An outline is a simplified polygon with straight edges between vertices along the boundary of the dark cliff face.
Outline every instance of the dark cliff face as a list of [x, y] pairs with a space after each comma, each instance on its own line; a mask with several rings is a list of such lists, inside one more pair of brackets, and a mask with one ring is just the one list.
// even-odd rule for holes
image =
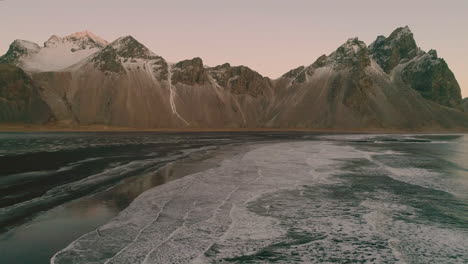
[[172, 84], [181, 83], [187, 85], [202, 85], [210, 82], [209, 80], [202, 61], [199, 57], [193, 59], [181, 61], [175, 64], [172, 68]]
[[40, 49], [39, 45], [36, 44], [28, 41], [20, 40], [16, 40], [11, 43], [11, 44], [6, 54], [0, 57], [0, 64], [16, 64], [21, 57], [36, 52]]
[[250, 69], [250, 68], [243, 66], [238, 66], [232, 67], [227, 63], [222, 65], [221, 65], [207, 69], [210, 75], [216, 82], [218, 86], [224, 87], [230, 90], [234, 94], [247, 94], [254, 97], [257, 97], [262, 95], [266, 89], [271, 86], [270, 80], [266, 77], [264, 77], [257, 72]]
[[286, 79], [290, 79], [290, 84], [297, 84], [304, 83], [307, 81], [307, 77], [308, 75], [312, 75], [314, 70], [318, 68], [326, 66], [328, 57], [326, 55], [322, 55], [311, 65], [307, 67], [301, 66], [288, 72], [281, 76], [281, 78]]
[[464, 98], [466, 99], [463, 99], [462, 103], [462, 107], [465, 113], [466, 111], [468, 114], [468, 98]]
[[117, 52], [118, 51], [111, 47], [108, 47], [103, 50], [97, 54], [96, 55], [92, 60], [99, 69], [104, 72], [111, 72], [120, 73], [124, 71], [123, 67], [120, 63]]
[[437, 53], [432, 50], [427, 53], [417, 57], [407, 63], [402, 70], [401, 78], [414, 89], [418, 91], [424, 98], [434, 101], [444, 106], [455, 107], [461, 104], [461, 91], [458, 83], [454, 75], [444, 60], [437, 57]]
[[322, 62], [318, 60], [313, 64], [315, 64], [321, 67], [324, 66], [329, 65], [335, 69], [335, 70], [339, 70], [349, 68], [353, 68], [353, 70], [357, 70], [362, 69], [370, 65], [370, 60], [367, 45], [363, 42], [356, 38], [352, 38], [338, 48], [336, 51], [329, 55], [327, 59]]
[[425, 98], [433, 101], [445, 106], [456, 107], [460, 105], [461, 101], [461, 92], [457, 81], [454, 75], [444, 60], [437, 57], [437, 53], [434, 49], [427, 53], [420, 50], [417, 46], [412, 33], [408, 27], [397, 28], [388, 38], [380, 36], [368, 47], [373, 58], [382, 68], [386, 73], [390, 73], [395, 68], [400, 65], [401, 77], [404, 82], [417, 91]]
[[[373, 56], [372, 51], [366, 44], [355, 38], [349, 40], [328, 56], [322, 56], [309, 66], [296, 68], [283, 75], [280, 82], [284, 85], [279, 103], [273, 107], [270, 120], [267, 124], [276, 127], [282, 127], [277, 124], [306, 128], [367, 129], [412, 129], [421, 130], [444, 129], [452, 127], [468, 127], [468, 115], [457, 110], [445, 107], [425, 99], [402, 78], [392, 78], [393, 71], [389, 73], [385, 72]], [[406, 64], [402, 63], [394, 67], [398, 74], [401, 74], [401, 67]], [[425, 65], [424, 72], [428, 71]]]
[[404, 59], [408, 60], [414, 58], [417, 54], [418, 48], [414, 39], [413, 34], [408, 27], [401, 27], [392, 32], [388, 38], [383, 36], [379, 36], [369, 47], [369, 49], [377, 63], [381, 66], [384, 71], [388, 73]]
[[305, 67], [303, 66], [298, 66], [300, 67], [291, 70], [281, 76], [283, 78], [295, 78], [297, 77], [304, 71]]
[[371, 61], [368, 49], [366, 44], [356, 38], [349, 39], [349, 40], [341, 46], [323, 62], [317, 61], [314, 64], [320, 67], [328, 66], [331, 67], [337, 71], [339, 77], [333, 80], [331, 88], [331, 93], [329, 93], [328, 100], [333, 101], [337, 94], [342, 94], [341, 103], [345, 106], [361, 115], [365, 116], [370, 113], [366, 113], [368, 107], [368, 97], [372, 95], [374, 87], [372, 78], [367, 73], [365, 69], [370, 66]]
[[51, 112], [48, 106], [41, 98], [39, 94], [39, 88], [24, 71], [17, 67], [12, 65], [0, 64], [0, 122], [13, 123], [44, 123], [48, 121], [52, 118]]
[[130, 36], [126, 36], [118, 39], [113, 42], [94, 55], [91, 59], [95, 66], [99, 68], [101, 71], [106, 72], [122, 73], [126, 70], [124, 64], [129, 63], [129, 64], [138, 63], [138, 60], [145, 60], [150, 63], [149, 67], [162, 69], [164, 73], [164, 77], [167, 77], [167, 63], [162, 57], [158, 56], [152, 52], [146, 47]]

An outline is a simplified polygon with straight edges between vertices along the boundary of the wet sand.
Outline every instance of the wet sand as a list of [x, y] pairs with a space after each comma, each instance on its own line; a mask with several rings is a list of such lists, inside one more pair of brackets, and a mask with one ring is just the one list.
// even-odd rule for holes
[[169, 163], [153, 173], [127, 178], [117, 185], [104, 191], [91, 196], [87, 196], [62, 205], [38, 215], [24, 225], [11, 229], [2, 235], [0, 239], [0, 263], [30, 264], [49, 263], [50, 258], [57, 252], [82, 235], [95, 229], [112, 219], [124, 209], [139, 195], [145, 191], [154, 187], [182, 177], [218, 166], [220, 161], [228, 154], [240, 151], [241, 147], [237, 144], [233, 145], [222, 146], [217, 149], [197, 152], [184, 159]]
[[95, 231], [86, 234], [55, 255], [52, 264], [82, 263], [106, 263], [110, 264], [141, 263], [398, 263], [466, 263], [468, 256], [465, 245], [468, 240], [466, 214], [468, 206], [466, 194], [468, 189], [467, 170], [464, 163], [467, 157], [467, 136], [367, 135], [323, 135], [307, 141], [276, 142], [242, 146], [242, 151], [233, 151], [227, 155], [220, 155], [216, 161], [219, 165], [148, 190], [137, 198], [115, 218]]

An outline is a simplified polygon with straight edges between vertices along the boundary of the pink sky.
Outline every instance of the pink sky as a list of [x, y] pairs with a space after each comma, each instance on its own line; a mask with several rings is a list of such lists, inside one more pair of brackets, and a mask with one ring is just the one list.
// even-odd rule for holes
[[118, 0], [81, 0], [77, 1], [59, 0], [0, 0], [0, 54], [5, 53], [13, 39], [25, 39], [41, 44], [53, 34], [64, 36], [79, 31], [88, 30], [110, 41], [122, 35], [131, 35], [158, 54], [172, 62], [200, 56], [208, 66], [229, 62], [234, 65], [246, 65], [266, 76], [276, 78], [296, 66], [312, 64], [319, 55], [330, 53], [350, 37], [357, 36], [369, 45], [378, 35], [389, 35], [396, 27], [408, 25], [414, 33], [418, 45], [425, 50], [436, 49], [440, 57], [445, 59], [459, 81], [464, 97], [468, 96], [468, 0], [441, 1], [437, 0], [411, 0], [373, 1], [369, 0], [351, 1], [330, 0], [326, 1], [299, 0], [295, 1], [263, 0], [239, 0], [235, 1], [203, 0], [194, 1]]

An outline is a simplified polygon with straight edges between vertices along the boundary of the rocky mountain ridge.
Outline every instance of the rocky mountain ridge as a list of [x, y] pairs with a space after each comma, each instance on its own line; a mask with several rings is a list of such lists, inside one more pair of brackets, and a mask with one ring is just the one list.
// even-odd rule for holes
[[0, 58], [0, 63], [16, 65], [26, 71], [31, 72], [61, 71], [88, 57], [109, 44], [104, 40], [87, 31], [83, 31], [72, 34], [63, 38], [53, 35], [46, 41], [42, 47], [35, 43], [24, 40], [15, 40], [10, 46], [6, 54]]
[[369, 46], [372, 56], [385, 72], [389, 73], [396, 72], [401, 75], [403, 81], [408, 85], [419, 92], [425, 98], [446, 106], [453, 107], [458, 107], [461, 103], [461, 93], [459, 85], [445, 61], [437, 56], [436, 50], [431, 50], [427, 53], [423, 51], [417, 46], [412, 33], [407, 26], [395, 30], [388, 38], [380, 36]]
[[[308, 66], [301, 66], [288, 72], [277, 79], [270, 79], [245, 66], [232, 66], [228, 63], [212, 67], [205, 66], [201, 58], [194, 58], [171, 64], [130, 36], [122, 37], [110, 43], [104, 41], [88, 32], [76, 33], [64, 38], [51, 37], [42, 48], [30, 42], [15, 41], [0, 62], [22, 67], [40, 88], [41, 98], [46, 102], [58, 122], [85, 125], [101, 124], [105, 125], [144, 128], [277, 128], [380, 129], [447, 129], [468, 127], [468, 114], [461, 112], [463, 108], [459, 86], [454, 76], [443, 59], [438, 58], [435, 51], [425, 52], [419, 49], [408, 26], [396, 29], [389, 37], [380, 36], [369, 47], [357, 38], [351, 38], [329, 55], [324, 55]], [[63, 49], [60, 43], [72, 43], [81, 50], [66, 52], [63, 67], [55, 71], [33, 69], [34, 56], [46, 49]], [[86, 51], [91, 53], [78, 60], [65, 58], [81, 51]]]

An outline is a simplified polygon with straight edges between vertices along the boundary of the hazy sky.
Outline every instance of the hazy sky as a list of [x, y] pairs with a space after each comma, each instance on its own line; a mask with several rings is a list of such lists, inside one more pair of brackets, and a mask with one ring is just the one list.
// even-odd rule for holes
[[210, 0], [165, 1], [149, 0], [5, 0], [0, 2], [0, 54], [5, 53], [13, 39], [26, 39], [41, 44], [52, 34], [63, 36], [82, 30], [89, 30], [110, 41], [122, 35], [131, 35], [158, 54], [173, 62], [198, 56], [209, 66], [229, 62], [234, 65], [242, 64], [274, 79], [296, 66], [312, 64], [321, 54], [329, 54], [350, 37], [357, 36], [369, 45], [378, 35], [389, 35], [396, 27], [409, 25], [419, 46], [426, 51], [432, 48], [437, 50], [440, 57], [445, 58], [461, 85], [463, 95], [468, 97], [468, 0], [397, 0], [387, 1], [365, 0], [346, 1], [330, 0], [325, 1], [301, 0], [278, 1], [274, 0], [240, 0], [232, 1]]

